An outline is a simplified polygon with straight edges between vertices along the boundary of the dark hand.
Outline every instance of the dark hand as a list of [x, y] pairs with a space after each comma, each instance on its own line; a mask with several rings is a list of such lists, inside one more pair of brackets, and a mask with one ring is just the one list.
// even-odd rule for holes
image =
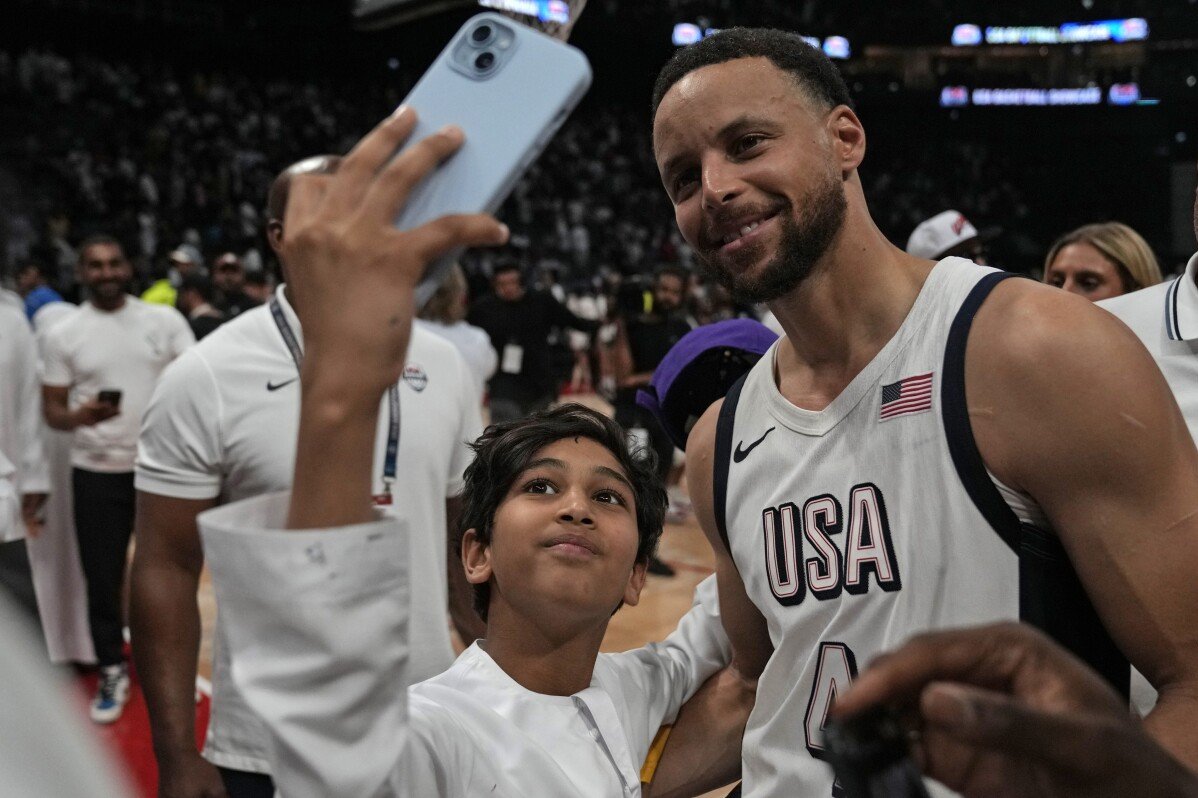
[[77, 426], [93, 426], [120, 414], [119, 408], [111, 404], [92, 399], [82, 404], [72, 412]]
[[402, 107], [359, 142], [333, 175], [297, 175], [293, 180], [284, 225], [280, 256], [288, 265], [288, 288], [304, 308], [305, 382], [318, 370], [348, 392], [382, 392], [400, 378], [413, 314], [414, 290], [427, 265], [454, 248], [503, 244], [508, 230], [490, 215], [445, 216], [404, 233], [392, 225], [411, 191], [462, 145], [463, 134], [453, 127], [429, 136], [393, 158], [416, 124], [415, 112]]
[[178, 759], [161, 762], [158, 791], [158, 798], [228, 798], [219, 770], [196, 752], [191, 752]]
[[852, 715], [881, 704], [916, 709], [923, 728], [915, 753], [926, 774], [967, 796], [1087, 796], [1101, 798], [1136, 795], [1198, 796], [1198, 780], [1146, 735], [1121, 698], [1093, 671], [1040, 633], [1017, 623], [920, 635], [895, 652], [876, 659], [837, 703], [833, 715]]

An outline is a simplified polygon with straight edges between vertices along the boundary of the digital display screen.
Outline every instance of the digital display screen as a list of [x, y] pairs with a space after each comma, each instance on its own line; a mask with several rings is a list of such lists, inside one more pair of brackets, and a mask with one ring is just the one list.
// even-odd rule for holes
[[[964, 86], [946, 86], [941, 89], [939, 97], [940, 107], [951, 108], [970, 106], [1092, 106], [1103, 105], [1104, 93], [1100, 87], [1070, 88], [978, 88], [970, 89]], [[1106, 102], [1111, 105], [1122, 106], [1154, 104], [1154, 101], [1143, 100], [1138, 83], [1122, 83], [1111, 85], [1106, 93]]]
[[543, 22], [552, 22], [564, 25], [570, 22], [570, 10], [568, 4], [562, 0], [479, 0], [480, 6], [518, 14], [534, 17]]
[[[1057, 27], [1043, 26], [989, 26], [984, 29], [984, 42], [991, 45], [1039, 45], [1142, 41], [1148, 39], [1149, 29], [1147, 21], [1141, 17], [1080, 23], [1065, 23]], [[979, 26], [971, 24], [960, 24], [953, 29], [952, 44], [956, 46], [974, 46], [982, 43], [983, 35]]]

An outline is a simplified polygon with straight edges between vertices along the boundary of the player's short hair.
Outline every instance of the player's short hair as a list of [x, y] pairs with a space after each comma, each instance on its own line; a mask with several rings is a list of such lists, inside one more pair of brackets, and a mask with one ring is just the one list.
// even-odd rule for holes
[[[609, 417], [578, 404], [567, 404], [556, 408], [535, 413], [526, 418], [492, 425], [471, 445], [476, 457], [466, 470], [462, 512], [458, 524], [457, 547], [460, 552], [461, 538], [466, 530], [473, 529], [484, 544], [492, 542], [494, 516], [515, 480], [541, 449], [563, 439], [587, 438], [606, 448], [620, 465], [633, 488], [639, 539], [637, 562], [647, 562], [654, 553], [661, 535], [668, 499], [664, 486], [656, 472], [656, 458], [651, 450], [630, 447], [625, 431]], [[486, 620], [490, 599], [490, 584], [474, 585], [474, 608]]]
[[1141, 235], [1132, 228], [1119, 222], [1106, 222], [1086, 225], [1069, 232], [1059, 238], [1050, 248], [1045, 261], [1045, 273], [1049, 270], [1062, 249], [1070, 244], [1084, 243], [1093, 247], [1115, 266], [1125, 293], [1158, 284], [1164, 279], [1158, 262], [1151, 248]]
[[823, 52], [807, 43], [797, 34], [774, 29], [737, 27], [723, 30], [677, 51], [659, 72], [652, 95], [652, 113], [654, 117], [665, 94], [680, 80], [691, 72], [701, 68], [743, 58], [764, 57], [779, 69], [790, 74], [798, 86], [829, 109], [841, 105], [852, 107], [852, 100], [844, 80], [837, 68]]

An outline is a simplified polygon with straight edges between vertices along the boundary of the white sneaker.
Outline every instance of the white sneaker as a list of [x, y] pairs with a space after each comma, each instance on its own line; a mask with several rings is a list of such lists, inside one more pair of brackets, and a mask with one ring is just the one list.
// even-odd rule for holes
[[104, 724], [113, 723], [119, 718], [129, 697], [130, 687], [127, 664], [101, 667], [96, 694], [90, 706], [90, 716], [94, 722]]

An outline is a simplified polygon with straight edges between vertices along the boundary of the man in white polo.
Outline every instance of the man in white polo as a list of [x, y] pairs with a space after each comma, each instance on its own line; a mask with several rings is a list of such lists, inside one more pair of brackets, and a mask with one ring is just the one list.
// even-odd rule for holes
[[[1176, 399], [1191, 433], [1198, 442], [1198, 253], [1189, 260], [1183, 274], [1171, 280], [1098, 303], [1102, 307], [1119, 317], [1141, 340], [1157, 362]], [[1194, 233], [1198, 239], [1198, 193], [1196, 193], [1194, 211]]]
[[[1181, 410], [1190, 433], [1198, 444], [1198, 252], [1191, 257], [1183, 274], [1171, 280], [1097, 303], [1121, 319], [1140, 339], [1158, 364]], [[1133, 670], [1132, 689], [1133, 703], [1141, 713], [1146, 713], [1156, 702], [1156, 693], [1143, 677]], [[1196, 193], [1194, 211], [1194, 233], [1198, 239], [1198, 193]]]
[[[147, 699], [163, 794], [175, 796], [273, 796], [274, 787], [268, 772], [266, 732], [238, 693], [230, 675], [230, 650], [218, 610], [211, 717], [203, 759], [194, 748], [194, 688], [200, 631], [196, 595], [203, 556], [194, 516], [211, 506], [290, 488], [293, 476], [299, 408], [299, 364], [303, 359], [302, 304], [284, 285], [269, 304], [246, 311], [205, 338], [164, 375], [142, 427], [137, 472], [139, 546], [135, 556], [132, 594], [133, 648]], [[455, 347], [425, 330], [414, 331], [403, 376], [384, 401], [376, 441], [375, 502], [404, 518], [410, 525], [412, 674], [418, 680], [438, 674], [454, 661], [449, 628], [450, 615], [467, 645], [483, 630], [456, 556], [450, 569], [448, 529], [472, 454], [467, 444], [482, 432], [473, 380]], [[302, 172], [334, 172], [340, 159], [323, 156], [298, 163], [276, 178], [268, 200], [268, 237], [278, 252], [291, 176]], [[405, 464], [402, 479], [394, 479], [397, 458]]]

